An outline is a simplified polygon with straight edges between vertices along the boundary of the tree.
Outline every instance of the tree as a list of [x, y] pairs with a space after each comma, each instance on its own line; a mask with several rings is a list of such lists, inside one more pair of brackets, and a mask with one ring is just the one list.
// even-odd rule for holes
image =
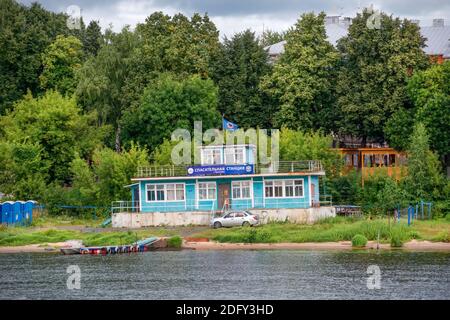
[[282, 128], [280, 134], [280, 154], [281, 160], [287, 161], [308, 160], [321, 160], [328, 173], [339, 173], [341, 157], [337, 151], [331, 148], [332, 142], [332, 136], [326, 135], [319, 131], [315, 132], [311, 131], [310, 132], [298, 131], [286, 128]]
[[186, 77], [192, 74], [197, 74], [204, 78], [210, 76], [210, 65], [212, 58], [219, 52], [219, 33], [214, 24], [206, 14], [202, 16], [196, 13], [190, 18], [179, 13], [171, 17], [160, 12], [155, 12], [146, 18], [145, 22], [137, 25], [135, 31], [136, 35], [139, 40], [131, 58], [124, 96], [131, 106], [138, 104], [147, 85], [157, 77], [162, 72], [172, 72], [180, 77]]
[[383, 13], [377, 14], [380, 22], [380, 28], [369, 27], [368, 20], [374, 14], [365, 8], [362, 13], [358, 13], [349, 28], [347, 36], [339, 40], [338, 48], [342, 56], [342, 63], [337, 80], [338, 108], [342, 115], [339, 125], [342, 134], [348, 134], [362, 138], [363, 144], [369, 139], [381, 142], [385, 140], [383, 131], [387, 121], [395, 111], [408, 107], [408, 99], [406, 91], [406, 82], [413, 71], [418, 71], [427, 66], [428, 59], [423, 50], [425, 44], [424, 39], [420, 34], [419, 27], [411, 21], [394, 18]]
[[293, 129], [322, 129], [329, 131], [333, 128], [334, 114], [333, 104], [334, 70], [338, 61], [338, 53], [327, 40], [324, 23], [325, 13], [321, 12], [318, 16], [313, 13], [303, 14], [292, 29], [286, 35], [285, 51], [275, 65], [272, 74], [265, 77], [262, 84], [264, 90], [279, 102], [280, 108], [276, 116], [276, 126], [283, 125]]
[[416, 121], [420, 121], [426, 128], [430, 138], [430, 147], [442, 157], [450, 154], [450, 62], [448, 61], [441, 65], [434, 65], [430, 68], [421, 72], [417, 72], [411, 79], [408, 84], [408, 91], [416, 110]]
[[46, 49], [42, 56], [43, 64], [43, 72], [39, 78], [41, 86], [44, 90], [55, 89], [64, 95], [70, 95], [74, 92], [77, 82], [75, 76], [76, 71], [81, 67], [83, 53], [82, 48], [82, 44], [80, 40], [73, 36], [63, 37], [65, 36], [57, 36], [56, 40]]
[[130, 106], [130, 102], [124, 92], [129, 73], [131, 56], [136, 47], [137, 39], [136, 35], [126, 27], [119, 33], [115, 33], [110, 30], [105, 31], [105, 43], [98, 52], [96, 56], [91, 56], [77, 73], [78, 85], [76, 91], [77, 99], [86, 111], [96, 111], [99, 117], [99, 123], [104, 124], [112, 125], [114, 129], [114, 138], [110, 139], [108, 145], [115, 148], [118, 153], [121, 149], [121, 133], [120, 120], [124, 111]]
[[129, 143], [132, 141], [136, 142], [143, 146], [147, 146], [150, 151], [163, 142], [164, 138], [170, 138], [171, 134], [175, 129], [181, 128], [192, 130], [194, 126], [194, 121], [202, 121], [203, 128], [212, 128], [217, 127], [220, 123], [220, 115], [217, 110], [217, 89], [212, 81], [207, 79], [205, 81], [198, 76], [191, 76], [186, 79], [179, 80], [170, 74], [162, 74], [148, 86], [143, 97], [140, 105], [136, 108], [129, 110], [124, 114], [123, 121], [123, 131], [124, 139]]
[[84, 51], [87, 55], [91, 55], [96, 56], [102, 44], [103, 40], [103, 36], [101, 32], [101, 28], [98, 21], [91, 21], [86, 29], [85, 34], [83, 45]]
[[225, 38], [223, 45], [221, 47], [221, 54], [214, 63], [214, 70], [212, 77], [219, 89], [219, 102], [218, 109], [227, 118], [237, 123], [243, 128], [256, 127], [266, 128], [270, 126], [273, 113], [273, 106], [270, 100], [265, 93], [263, 93], [259, 86], [262, 77], [269, 74], [271, 69], [268, 63], [268, 57], [267, 53], [259, 44], [253, 32], [248, 30], [234, 35], [231, 40]]
[[19, 4], [13, 0], [0, 0], [0, 115], [5, 113], [5, 110], [10, 109], [14, 102], [22, 98], [29, 89], [35, 95], [40, 94], [41, 90], [39, 76], [42, 70], [42, 54], [47, 47], [55, 40], [57, 35], [68, 35], [72, 32], [67, 28], [66, 23], [67, 16], [64, 14], [58, 14], [44, 10], [40, 4], [34, 3], [29, 7]]
[[421, 200], [428, 201], [438, 199], [441, 197], [441, 191], [443, 184], [441, 173], [440, 163], [435, 153], [432, 152], [429, 148], [429, 138], [425, 126], [420, 122], [415, 125], [410, 141], [408, 152], [408, 173], [404, 180], [405, 188], [409, 193], [412, 200], [416, 201]]
[[280, 42], [284, 40], [286, 33], [285, 31], [281, 32], [274, 31], [269, 29], [270, 30], [264, 30], [260, 37], [259, 38], [259, 42], [262, 47], [266, 47]]
[[[15, 105], [14, 110], [0, 119], [0, 126], [3, 132], [2, 140], [12, 146], [12, 150], [31, 150], [33, 162], [39, 161], [45, 170], [42, 174], [45, 178], [46, 184], [55, 181], [62, 183], [70, 183], [70, 164], [77, 154], [84, 158], [89, 159], [93, 151], [101, 142], [105, 134], [106, 127], [100, 128], [95, 125], [96, 115], [92, 114], [82, 115], [74, 99], [65, 98], [57, 92], [50, 91], [40, 98], [33, 98], [30, 94]], [[28, 170], [22, 162], [18, 164], [20, 170]], [[14, 151], [10, 158], [15, 159]]]

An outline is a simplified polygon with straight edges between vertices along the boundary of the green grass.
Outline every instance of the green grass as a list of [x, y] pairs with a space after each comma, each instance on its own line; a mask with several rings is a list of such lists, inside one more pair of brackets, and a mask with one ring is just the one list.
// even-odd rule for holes
[[360, 234], [356, 234], [352, 239], [352, 246], [355, 247], [364, 247], [366, 246], [368, 241], [366, 237]]
[[84, 217], [76, 217], [64, 215], [58, 216], [52, 216], [47, 214], [43, 214], [33, 219], [32, 226], [35, 227], [43, 227], [66, 226], [74, 226], [95, 227], [99, 227], [105, 219], [101, 218], [93, 219], [93, 217], [86, 218]]
[[163, 229], [156, 229], [148, 230], [144, 229], [135, 231], [94, 232], [84, 232], [72, 230], [58, 230], [54, 229], [44, 230], [35, 230], [24, 228], [7, 228], [4, 230], [0, 231], [0, 246], [16, 246], [34, 244], [46, 244], [58, 242], [63, 242], [69, 240], [82, 240], [84, 245], [89, 246], [119, 245], [124, 244], [130, 244], [138, 240], [153, 236], [165, 236], [172, 233], [166, 231]]
[[[291, 242], [295, 243], [310, 242], [324, 242], [351, 241], [354, 236], [358, 234], [362, 235], [369, 240], [377, 240], [379, 232], [380, 242], [389, 243], [393, 237], [403, 240], [418, 239], [437, 241], [445, 236], [444, 231], [450, 232], [450, 224], [444, 220], [438, 221], [415, 221], [412, 226], [407, 226], [405, 222], [397, 223], [391, 222], [390, 226], [387, 219], [370, 220], [338, 217], [325, 220], [319, 223], [312, 225], [303, 225], [287, 223], [273, 223], [251, 228], [245, 227], [214, 229], [209, 230], [193, 235], [193, 237], [205, 237], [220, 242], [239, 243], [237, 242], [250, 243], [270, 243]], [[440, 238], [435, 238], [440, 234], [442, 234]]]
[[182, 244], [182, 238], [179, 236], [174, 236], [170, 238], [169, 238], [167, 242], [168, 246], [168, 247], [173, 248], [181, 248]]

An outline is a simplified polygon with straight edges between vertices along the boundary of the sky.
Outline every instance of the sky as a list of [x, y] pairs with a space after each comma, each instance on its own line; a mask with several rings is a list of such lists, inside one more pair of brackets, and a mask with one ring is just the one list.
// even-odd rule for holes
[[404, 18], [419, 20], [422, 26], [432, 25], [432, 18], [444, 18], [446, 25], [450, 25], [450, 0], [327, 0], [174, 0], [37, 0], [18, 0], [22, 3], [28, 5], [32, 2], [40, 2], [46, 9], [58, 12], [66, 12], [70, 14], [79, 8], [85, 24], [92, 20], [98, 20], [103, 29], [112, 24], [114, 30], [118, 31], [125, 25], [129, 25], [133, 28], [138, 22], [144, 22], [145, 18], [155, 11], [161, 11], [170, 15], [180, 12], [190, 17], [194, 12], [207, 13], [220, 31], [221, 36], [229, 36], [249, 28], [258, 34], [267, 29], [278, 31], [286, 30], [295, 23], [301, 13], [312, 11], [316, 12], [324, 11], [328, 15], [354, 16], [362, 8], [372, 5], [375, 10], [381, 10], [387, 13]]

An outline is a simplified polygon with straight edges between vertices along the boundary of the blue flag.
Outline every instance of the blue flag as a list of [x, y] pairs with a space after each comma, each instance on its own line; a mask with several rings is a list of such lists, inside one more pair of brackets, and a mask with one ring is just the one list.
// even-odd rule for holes
[[223, 119], [223, 130], [234, 131], [239, 129], [239, 126], [234, 123], [233, 123], [229, 121], [224, 118]]

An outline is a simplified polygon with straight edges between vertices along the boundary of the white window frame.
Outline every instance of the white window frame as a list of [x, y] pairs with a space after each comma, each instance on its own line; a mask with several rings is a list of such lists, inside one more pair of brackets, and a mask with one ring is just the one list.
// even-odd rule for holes
[[[234, 199], [239, 200], [245, 200], [252, 199], [252, 184], [251, 180], [241, 180], [239, 181], [232, 181], [231, 186], [231, 196], [234, 201]], [[248, 197], [243, 197], [243, 183], [248, 183], [249, 195]], [[236, 189], [237, 187], [240, 191], [240, 197], [234, 197], [234, 189]]]
[[[186, 200], [186, 187], [185, 183], [177, 182], [175, 183], [150, 183], [146, 184], [145, 189], [145, 194], [146, 202], [151, 203], [175, 202], [185, 202]], [[174, 185], [175, 199], [176, 200], [167, 200], [167, 189], [168, 191], [167, 185]], [[157, 186], [163, 186], [164, 196], [164, 200], [157, 200], [157, 194], [156, 192]], [[183, 187], [183, 199], [176, 199], [177, 193], [177, 185], [182, 185]], [[154, 185], [155, 191], [155, 200], [150, 200], [148, 196], [149, 187], [153, 187]]]
[[[222, 149], [220, 148], [205, 148], [201, 150], [201, 161], [202, 165], [219, 165], [223, 164], [223, 158]], [[215, 164], [215, 159], [214, 155], [217, 154], [218, 152], [219, 158], [219, 162]]]
[[[196, 189], [197, 193], [197, 197], [198, 201], [215, 201], [217, 197], [217, 183], [215, 182], [197, 182]], [[206, 188], [201, 188], [205, 190], [206, 190], [206, 198], [201, 199], [200, 196], [200, 186], [201, 184], [205, 184], [206, 186]], [[213, 189], [208, 186], [209, 185], [214, 185], [213, 198], [210, 198], [210, 189]]]
[[[224, 151], [224, 164], [228, 164], [230, 165], [237, 164], [239, 165], [247, 163], [246, 158], [246, 148], [244, 147], [229, 146], [225, 146]], [[243, 153], [242, 154], [242, 161], [238, 161], [237, 156], [237, 150], [238, 150]], [[232, 156], [232, 161], [230, 162], [228, 161], [227, 156]]]
[[[302, 178], [300, 179], [272, 179], [264, 180], [264, 191], [263, 189], [264, 198], [271, 199], [278, 199], [283, 198], [287, 199], [296, 198], [304, 198], [305, 196], [305, 190], [304, 179]], [[286, 182], [292, 182], [293, 194], [292, 196], [287, 196], [286, 193], [286, 186], [287, 186]], [[282, 191], [282, 195], [280, 196], [275, 196], [275, 182], [278, 182], [278, 186], [276, 187], [280, 187], [280, 181], [281, 183]], [[301, 195], [297, 196], [295, 192], [296, 188], [296, 182], [299, 182], [297, 181], [301, 181], [301, 187], [302, 192]], [[272, 196], [267, 196], [266, 193], [267, 182], [272, 183], [271, 189], [272, 187]]]

